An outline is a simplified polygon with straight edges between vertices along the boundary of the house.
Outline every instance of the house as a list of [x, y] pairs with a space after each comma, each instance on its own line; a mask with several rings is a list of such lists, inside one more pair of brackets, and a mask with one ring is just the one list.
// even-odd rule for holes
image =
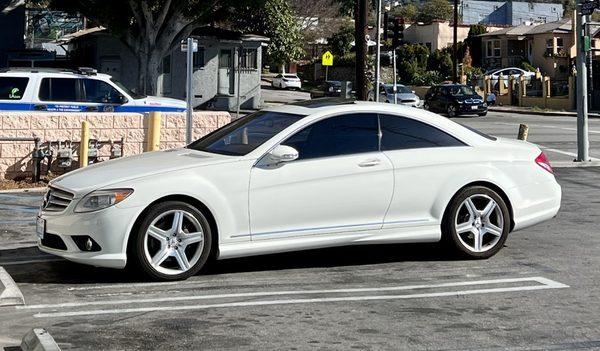
[[560, 20], [563, 16], [564, 9], [562, 4], [552, 3], [523, 2], [509, 1], [502, 2], [496, 1], [466, 0], [462, 0], [459, 11], [462, 13], [462, 24], [479, 24], [477, 23], [500, 25], [509, 25], [516, 26], [524, 24], [541, 23], [551, 22]]
[[2, 33], [2, 40], [0, 40], [0, 67], [4, 67], [8, 66], [8, 62], [11, 51], [22, 50], [26, 47], [24, 42], [25, 32], [26, 14], [24, 1], [18, 1], [0, 0], [0, 33]]
[[[429, 23], [417, 23], [407, 24], [403, 33], [404, 35], [404, 41], [414, 44], [420, 44], [424, 45], [432, 52], [437, 49], [441, 50], [448, 47], [452, 46], [453, 40], [453, 25], [448, 21], [436, 20]], [[457, 41], [459, 42], [464, 41], [467, 37], [470, 29], [469, 25], [461, 24], [457, 26]], [[495, 26], [491, 27], [488, 27], [488, 31], [493, 31], [499, 29], [500, 27]]]
[[[239, 87], [240, 97], [240, 105], [244, 108], [259, 108], [261, 96], [260, 90], [262, 45], [270, 40], [266, 37], [213, 27], [198, 27], [192, 31], [191, 36], [198, 40], [198, 52], [194, 53], [193, 63], [194, 107], [234, 110], [237, 105], [237, 93]], [[117, 38], [109, 34], [105, 29], [100, 27], [87, 29], [70, 35], [64, 38], [64, 43], [68, 44], [70, 57], [76, 65], [96, 68], [100, 72], [110, 74], [128, 88], [135, 90], [138, 80], [138, 64], [135, 54]], [[182, 52], [179, 45], [173, 45], [172, 51], [163, 57], [157, 82], [157, 95], [185, 100], [186, 62], [186, 53]]]
[[[575, 56], [574, 39], [572, 24], [570, 19], [563, 20], [536, 25], [522, 25], [482, 34], [483, 65], [485, 69], [490, 69], [515, 66], [519, 66], [523, 61], [527, 61], [546, 75], [552, 78], [564, 79], [569, 75], [572, 60]], [[600, 47], [598, 39], [594, 39], [594, 47]]]

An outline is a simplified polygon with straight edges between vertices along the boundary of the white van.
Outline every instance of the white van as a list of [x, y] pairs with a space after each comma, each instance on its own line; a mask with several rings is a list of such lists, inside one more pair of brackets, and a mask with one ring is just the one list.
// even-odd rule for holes
[[0, 110], [42, 111], [59, 112], [148, 112], [152, 111], [173, 112], [181, 112], [186, 110], [186, 101], [169, 98], [138, 95], [125, 87], [106, 74], [97, 74], [95, 69], [81, 68], [77, 71], [72, 70], [45, 68], [13, 68], [0, 70]]

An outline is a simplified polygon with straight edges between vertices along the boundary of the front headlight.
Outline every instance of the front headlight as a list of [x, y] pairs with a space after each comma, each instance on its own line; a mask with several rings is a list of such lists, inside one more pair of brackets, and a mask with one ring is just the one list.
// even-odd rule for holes
[[485, 107], [487, 107], [487, 103], [485, 102], [483, 102], [482, 106]]
[[117, 204], [124, 200], [133, 193], [133, 189], [112, 189], [108, 190], [97, 190], [87, 195], [79, 201], [74, 211], [78, 213], [95, 211], [107, 208]]

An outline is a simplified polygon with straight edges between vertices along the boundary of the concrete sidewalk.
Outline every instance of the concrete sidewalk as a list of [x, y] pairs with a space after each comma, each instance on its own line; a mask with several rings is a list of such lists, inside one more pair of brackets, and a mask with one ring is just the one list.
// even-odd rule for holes
[[[549, 116], [570, 117], [576, 117], [578, 112], [574, 111], [569, 111], [547, 110], [535, 109], [526, 107], [508, 106], [492, 106], [487, 109], [491, 112], [501, 112], [522, 114], [535, 115]], [[600, 113], [595, 112], [591, 112], [587, 114], [589, 118], [600, 118]]]

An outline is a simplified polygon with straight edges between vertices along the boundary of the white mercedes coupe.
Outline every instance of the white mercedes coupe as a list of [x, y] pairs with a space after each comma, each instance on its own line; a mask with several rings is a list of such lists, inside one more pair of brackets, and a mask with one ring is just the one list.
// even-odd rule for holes
[[198, 272], [208, 260], [357, 244], [432, 242], [442, 241], [462, 256], [468, 258], [489, 258], [501, 249], [509, 233], [548, 220], [556, 215], [560, 207], [561, 189], [545, 156], [536, 145], [522, 141], [497, 138], [467, 128], [433, 113], [405, 106], [331, 99], [318, 99], [299, 103], [265, 109], [240, 118], [183, 148], [149, 153], [105, 162], [71, 172], [51, 182], [37, 220], [40, 250], [74, 261], [97, 266], [119, 268], [132, 265], [154, 280], [184, 279]]

